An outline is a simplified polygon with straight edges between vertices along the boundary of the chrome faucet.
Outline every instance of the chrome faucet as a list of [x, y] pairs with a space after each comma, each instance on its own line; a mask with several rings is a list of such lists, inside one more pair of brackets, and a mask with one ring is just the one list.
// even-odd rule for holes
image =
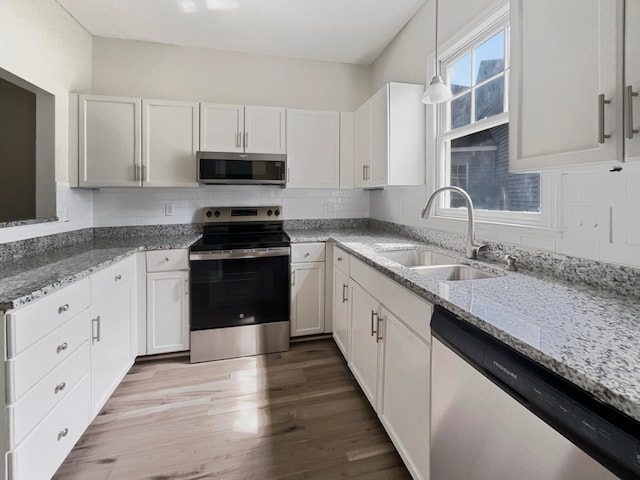
[[434, 191], [428, 200], [426, 205], [422, 211], [422, 218], [427, 220], [429, 216], [431, 207], [436, 196], [440, 193], [449, 190], [459, 193], [464, 198], [468, 212], [468, 227], [467, 234], [466, 257], [470, 259], [476, 259], [478, 251], [486, 246], [475, 241], [475, 230], [474, 209], [472, 200], [468, 193], [460, 187], [452, 186], [445, 186]]

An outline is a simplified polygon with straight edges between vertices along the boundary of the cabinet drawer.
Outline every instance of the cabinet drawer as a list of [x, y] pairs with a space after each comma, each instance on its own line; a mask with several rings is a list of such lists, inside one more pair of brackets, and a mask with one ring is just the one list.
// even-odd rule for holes
[[8, 456], [10, 476], [11, 480], [40, 479], [51, 478], [85, 430], [89, 423], [89, 376], [85, 375], [81, 381], [68, 393], [67, 397], [58, 404], [15, 449], [9, 452]]
[[333, 250], [333, 265], [335, 269], [339, 270], [349, 276], [349, 267], [350, 255], [343, 250], [336, 246], [335, 246]]
[[90, 303], [90, 286], [89, 279], [83, 279], [43, 298], [30, 305], [6, 314], [7, 326], [7, 357], [10, 358], [16, 355], [88, 307]]
[[7, 392], [7, 402], [12, 403], [18, 399], [49, 372], [69, 357], [80, 345], [88, 340], [89, 332], [89, 309], [85, 311], [39, 341], [15, 357], [6, 362]]
[[113, 290], [116, 286], [134, 281], [136, 276], [135, 259], [135, 255], [132, 255], [106, 268], [95, 273], [90, 277], [91, 283], [91, 295], [92, 303], [96, 304], [96, 301], [106, 296], [110, 295]]
[[291, 263], [310, 262], [321, 262], [325, 261], [325, 244], [321, 241], [316, 243], [309, 243], [291, 244]]
[[63, 362], [26, 393], [15, 403], [8, 406], [10, 439], [10, 448], [15, 447], [37, 424], [48, 412], [65, 398], [89, 371], [89, 345], [87, 341], [75, 351]]
[[173, 250], [146, 251], [147, 273], [167, 271], [186, 270], [189, 270], [188, 250], [184, 249], [177, 249]]

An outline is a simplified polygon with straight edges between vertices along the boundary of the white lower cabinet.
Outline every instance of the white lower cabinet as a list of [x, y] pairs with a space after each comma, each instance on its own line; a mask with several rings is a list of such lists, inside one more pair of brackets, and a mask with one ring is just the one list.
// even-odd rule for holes
[[384, 355], [384, 362], [381, 391], [381, 400], [379, 404], [378, 414], [389, 435], [415, 478], [425, 479], [429, 478], [429, 440], [430, 410], [429, 406], [430, 390], [430, 345], [414, 333], [401, 321], [386, 309], [381, 309], [381, 325], [384, 325]]
[[[425, 480], [429, 478], [430, 378], [430, 321], [432, 305], [359, 260], [349, 255], [338, 247], [334, 247], [334, 305], [334, 339], [343, 353], [354, 376], [376, 412], [414, 479]], [[347, 350], [343, 348], [343, 342], [349, 338]]]
[[91, 276], [92, 296], [92, 306], [90, 310], [91, 323], [90, 327], [91, 339], [91, 394], [92, 416], [97, 415], [133, 363], [135, 357], [132, 347], [132, 324], [137, 312], [135, 255]]
[[325, 332], [325, 246], [323, 242], [294, 244], [291, 248], [291, 292], [290, 331], [291, 337], [320, 334]]
[[189, 291], [189, 269], [188, 250], [184, 249], [150, 251], [146, 253], [147, 303], [146, 354], [155, 354], [177, 352], [189, 350], [189, 306], [190, 302]]
[[154, 354], [189, 350], [189, 318], [188, 314], [189, 276], [189, 271], [170, 271], [170, 272], [147, 273], [147, 354]]

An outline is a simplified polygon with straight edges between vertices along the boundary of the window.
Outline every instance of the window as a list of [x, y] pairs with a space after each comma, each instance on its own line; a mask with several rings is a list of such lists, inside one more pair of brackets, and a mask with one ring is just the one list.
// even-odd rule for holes
[[[542, 206], [541, 177], [539, 173], [513, 174], [508, 171], [508, 139], [509, 49], [509, 17], [508, 4], [504, 4], [444, 48], [440, 59], [444, 80], [450, 85], [453, 95], [451, 100], [438, 106], [436, 128], [437, 156], [436, 169], [437, 187], [448, 185], [461, 186], [471, 195], [479, 220], [538, 225], [543, 223]], [[448, 192], [442, 196], [437, 215], [457, 217], [466, 214], [464, 201], [457, 193]]]

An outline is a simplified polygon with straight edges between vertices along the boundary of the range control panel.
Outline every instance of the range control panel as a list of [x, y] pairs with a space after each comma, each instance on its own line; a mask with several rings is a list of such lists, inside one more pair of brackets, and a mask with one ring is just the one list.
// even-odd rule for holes
[[228, 222], [249, 222], [282, 221], [282, 206], [267, 206], [265, 207], [210, 207], [204, 208], [203, 215], [204, 224]]

